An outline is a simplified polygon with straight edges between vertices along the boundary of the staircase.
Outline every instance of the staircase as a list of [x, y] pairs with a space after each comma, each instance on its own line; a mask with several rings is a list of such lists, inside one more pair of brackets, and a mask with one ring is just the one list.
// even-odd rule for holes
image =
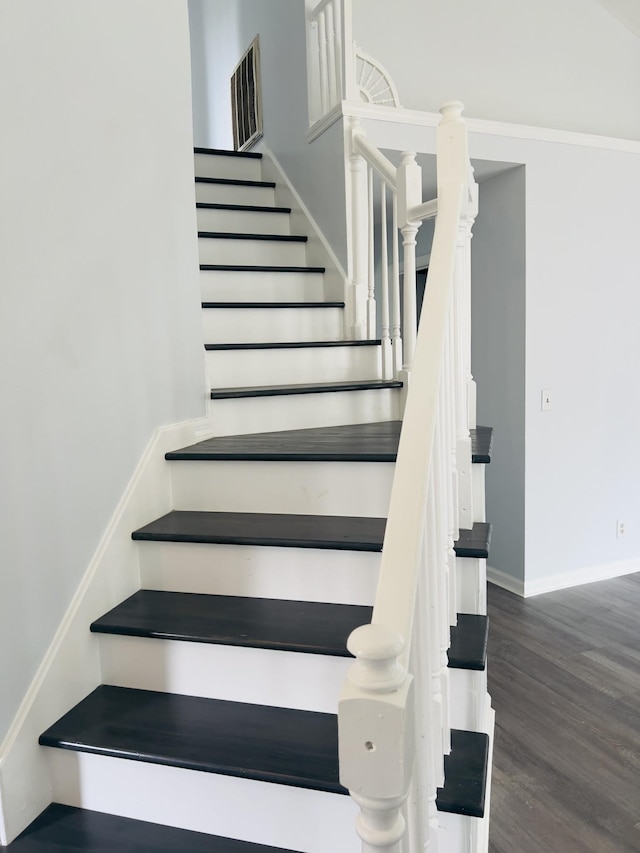
[[[402, 382], [381, 380], [380, 340], [346, 340], [343, 303], [329, 298], [321, 268], [306, 265], [306, 235], [290, 234], [290, 209], [275, 205], [274, 184], [262, 180], [260, 155], [196, 149], [196, 181], [206, 364], [216, 436], [165, 455], [172, 475], [174, 510], [133, 532], [140, 553], [142, 588], [89, 627], [100, 639], [103, 684], [42, 734], [39, 742], [49, 750], [55, 802], [7, 849], [13, 853], [44, 851], [182, 851], [186, 853], [355, 853], [363, 848], [353, 826], [359, 809], [339, 780], [336, 702], [352, 659], [345, 645], [353, 629], [370, 622], [401, 425]], [[458, 616], [449, 651], [452, 741], [437, 802], [448, 840], [438, 853], [480, 852], [490, 750], [489, 737], [483, 730], [487, 630], [482, 571], [491, 527], [479, 520], [457, 539]], [[473, 430], [473, 461], [479, 472], [491, 457], [491, 430]]]

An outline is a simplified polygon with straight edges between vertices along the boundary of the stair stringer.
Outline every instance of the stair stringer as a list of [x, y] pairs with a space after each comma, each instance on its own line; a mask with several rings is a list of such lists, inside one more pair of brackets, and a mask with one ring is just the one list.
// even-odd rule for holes
[[171, 472], [164, 459], [165, 452], [202, 437], [202, 430], [208, 432], [205, 419], [198, 419], [158, 428], [151, 438], [100, 540], [77, 589], [0, 748], [0, 845], [8, 845], [52, 802], [52, 786], [48, 758], [37, 742], [41, 732], [101, 683], [99, 643], [87, 628], [94, 619], [136, 591], [140, 585], [139, 549], [131, 539], [131, 531], [149, 519], [150, 514], [163, 514], [172, 508]]

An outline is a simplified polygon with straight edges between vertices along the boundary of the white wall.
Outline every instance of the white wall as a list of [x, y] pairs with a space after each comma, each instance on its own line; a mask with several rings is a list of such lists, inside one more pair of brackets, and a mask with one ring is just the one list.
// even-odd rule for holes
[[204, 380], [198, 288], [193, 181], [187, 5], [170, 0], [112, 0], [108, 3], [82, 0], [4, 0], [0, 14], [0, 114], [2, 118], [2, 155], [0, 162], [0, 360], [3, 366], [0, 456], [3, 508], [0, 518], [0, 741], [46, 650], [124, 488], [155, 427], [204, 413]]
[[[524, 591], [531, 593], [640, 568], [640, 494], [636, 482], [640, 464], [640, 445], [637, 439], [640, 404], [635, 373], [640, 356], [637, 236], [640, 231], [640, 210], [635, 202], [640, 192], [640, 144], [593, 140], [573, 134], [529, 134], [521, 128], [470, 122], [470, 155], [474, 161], [520, 164], [526, 166], [525, 221], [526, 284], [525, 303], [525, 432], [516, 439], [525, 444], [525, 528]], [[419, 126], [406, 140], [404, 127], [368, 119], [362, 124], [374, 143], [390, 149], [409, 142], [409, 149], [434, 153], [435, 131]], [[505, 358], [518, 359], [522, 342], [520, 336], [503, 327]], [[518, 308], [502, 321], [521, 327], [521, 309], [513, 292], [506, 295]], [[542, 413], [539, 398], [544, 387], [553, 392], [553, 410]], [[480, 403], [481, 417], [490, 425], [502, 416]], [[616, 539], [616, 519], [627, 521], [627, 531], [623, 539]], [[515, 206], [509, 229], [517, 231], [522, 212]], [[472, 256], [483, 236], [481, 223], [472, 244]], [[496, 434], [495, 456], [499, 458], [501, 436]], [[514, 252], [506, 243], [495, 251]], [[486, 475], [493, 489], [491, 466]], [[502, 526], [502, 517], [488, 519]], [[486, 389], [489, 375], [481, 380]], [[523, 287], [520, 278], [513, 287]]]
[[472, 366], [477, 388], [477, 422], [494, 427], [494, 454], [486, 472], [486, 515], [493, 525], [490, 556], [490, 566], [523, 582], [525, 571], [525, 235], [525, 167], [515, 167], [481, 182], [479, 189], [479, 213], [473, 228], [472, 254]]
[[[300, 0], [189, 0], [192, 40], [192, 71], [194, 78], [194, 136], [196, 146], [232, 148], [230, 92], [230, 80], [234, 67], [255, 36], [259, 34], [263, 101], [264, 139], [256, 145], [256, 151], [266, 145], [275, 155], [286, 174], [319, 226], [341, 263], [346, 267], [345, 199], [342, 124], [338, 123], [310, 145], [305, 137], [308, 126], [305, 6]], [[200, 80], [204, 67], [206, 75], [206, 87]]]
[[432, 111], [451, 98], [464, 101], [469, 116], [606, 135], [640, 139], [640, 101], [637, 96], [637, 82], [640, 78], [640, 40], [595, 0], [538, 0], [532, 4], [507, 0], [397, 0], [391, 5], [385, 0], [354, 0], [354, 37], [357, 43], [386, 66], [397, 86], [403, 107]]

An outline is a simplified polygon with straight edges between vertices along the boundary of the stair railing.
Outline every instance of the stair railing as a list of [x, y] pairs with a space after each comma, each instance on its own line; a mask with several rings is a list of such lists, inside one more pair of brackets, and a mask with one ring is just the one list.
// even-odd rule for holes
[[[404, 375], [410, 376], [372, 621], [352, 632], [347, 646], [355, 658], [345, 682], [339, 705], [340, 778], [360, 807], [357, 829], [364, 853], [404, 853], [438, 849], [437, 790], [444, 782], [444, 757], [450, 750], [447, 654], [456, 608], [454, 543], [459, 534], [460, 508], [458, 466], [470, 467], [469, 424], [472, 380], [467, 368], [469, 325], [470, 286], [468, 246], [476, 199], [460, 103], [444, 105], [438, 133], [438, 200], [422, 204], [420, 174], [412, 153], [405, 153], [398, 171], [365, 140], [360, 128], [354, 133], [352, 156], [364, 159], [392, 192], [404, 248], [404, 314], [403, 321]], [[415, 343], [415, 237], [419, 221], [438, 212], [419, 331]], [[372, 252], [362, 233], [356, 241], [354, 212], [354, 257], [365, 266], [366, 278], [358, 265], [358, 287], [370, 282]], [[357, 163], [353, 205], [361, 208], [366, 186], [368, 219], [371, 213], [370, 192]], [[369, 283], [365, 323], [374, 322]], [[381, 241], [380, 266], [385, 269], [384, 237]], [[386, 310], [381, 311], [384, 336]]]
[[312, 124], [328, 114], [344, 100], [352, 98], [355, 92], [355, 65], [352, 53], [352, 0], [322, 0], [307, 12], [307, 47], [308, 83], [310, 123]]

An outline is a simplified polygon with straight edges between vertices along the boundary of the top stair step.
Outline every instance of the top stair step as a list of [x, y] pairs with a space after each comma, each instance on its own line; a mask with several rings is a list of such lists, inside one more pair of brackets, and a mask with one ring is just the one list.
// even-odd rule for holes
[[53, 803], [8, 847], [1, 849], [11, 853], [116, 853], [201, 853], [295, 853], [284, 849], [230, 839], [154, 823]]
[[242, 152], [233, 150], [202, 147], [194, 147], [194, 154], [201, 154], [230, 157], [234, 158], [257, 159], [262, 159], [262, 153], [256, 152]]

